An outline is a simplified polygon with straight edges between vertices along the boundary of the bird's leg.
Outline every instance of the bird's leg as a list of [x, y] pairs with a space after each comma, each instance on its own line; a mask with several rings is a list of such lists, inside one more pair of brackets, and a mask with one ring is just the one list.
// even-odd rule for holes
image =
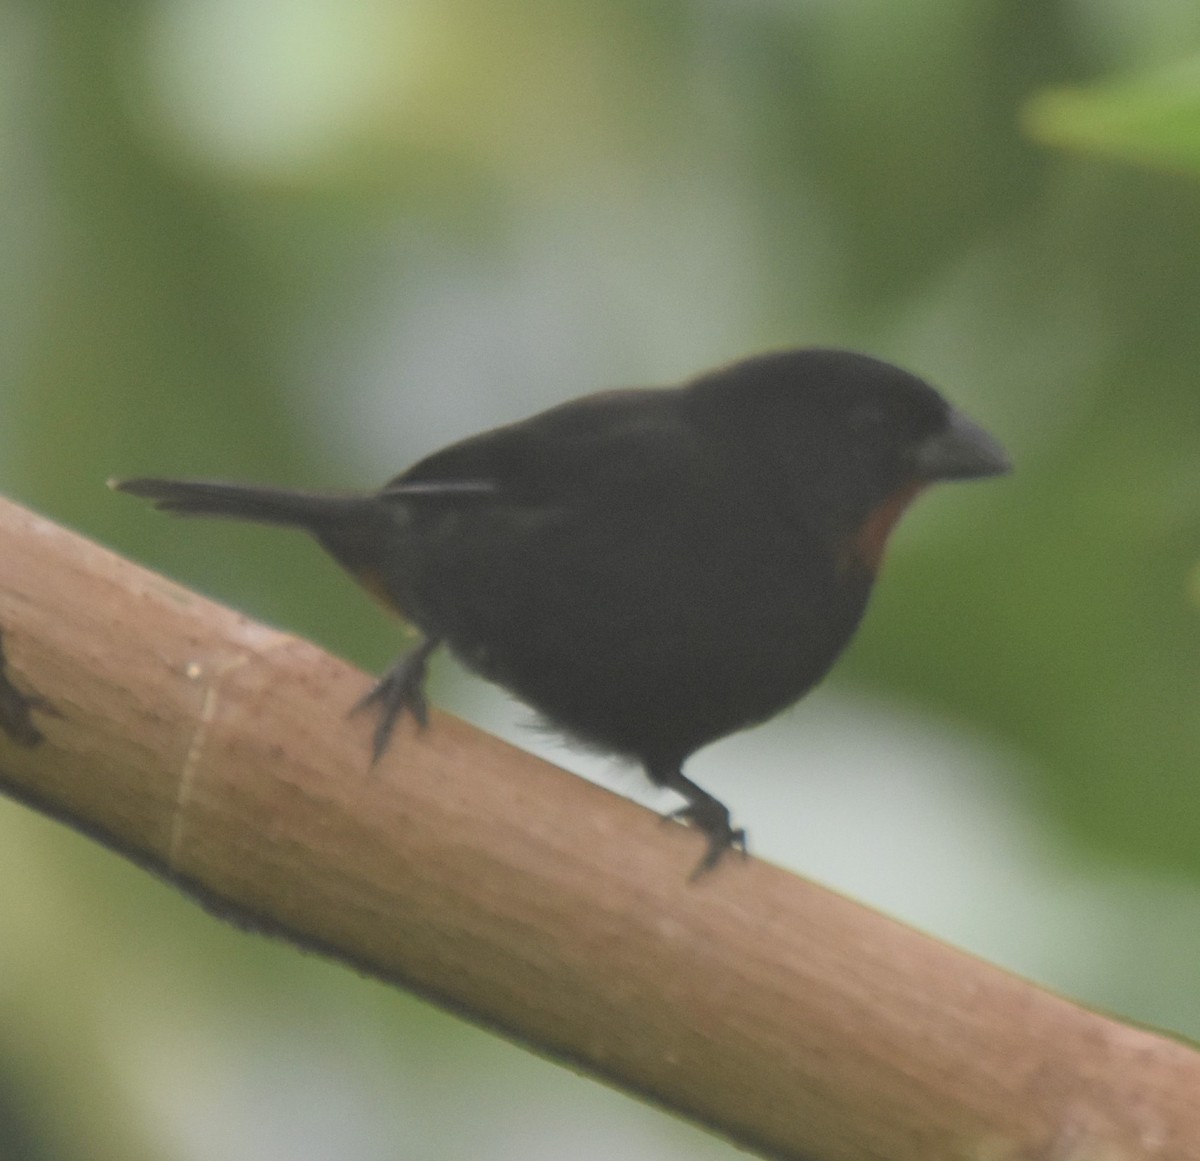
[[696, 827], [708, 837], [708, 849], [690, 876], [691, 881], [715, 867], [727, 850], [735, 848], [746, 854], [746, 835], [744, 829], [731, 827], [729, 810], [721, 802], [683, 775], [679, 763], [646, 765], [647, 774], [654, 783], [675, 791], [687, 799], [688, 804], [664, 817], [671, 819], [678, 819]]
[[373, 707], [378, 707], [379, 718], [373, 735], [372, 754], [372, 765], [378, 762], [387, 748], [396, 724], [405, 712], [411, 713], [420, 728], [427, 725], [427, 703], [423, 690], [428, 658], [441, 643], [439, 638], [425, 638], [412, 649], [403, 655], [351, 709], [351, 715]]

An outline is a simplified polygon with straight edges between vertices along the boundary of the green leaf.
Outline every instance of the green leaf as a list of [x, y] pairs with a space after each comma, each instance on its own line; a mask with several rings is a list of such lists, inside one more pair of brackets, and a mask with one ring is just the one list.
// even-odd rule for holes
[[1029, 100], [1023, 112], [1024, 127], [1030, 136], [1045, 144], [1153, 167], [1200, 174], [1200, 56], [1194, 56], [1157, 72], [1087, 89], [1049, 89]]

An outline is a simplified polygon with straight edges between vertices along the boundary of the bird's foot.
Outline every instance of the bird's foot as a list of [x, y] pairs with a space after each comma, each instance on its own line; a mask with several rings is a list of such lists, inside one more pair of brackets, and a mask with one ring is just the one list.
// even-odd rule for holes
[[681, 808], [667, 815], [668, 819], [682, 821], [697, 828], [707, 836], [708, 844], [705, 854], [689, 876], [689, 881], [694, 881], [715, 867], [727, 851], [736, 849], [745, 857], [747, 853], [747, 841], [745, 829], [731, 826], [729, 810], [716, 799], [707, 796], [691, 801]]
[[396, 725], [405, 712], [411, 713], [419, 728], [424, 729], [428, 720], [428, 704], [423, 690], [428, 658], [441, 642], [435, 639], [426, 639], [399, 659], [351, 709], [351, 717], [365, 710], [377, 708], [379, 714], [372, 741], [372, 766], [378, 762], [388, 747]]

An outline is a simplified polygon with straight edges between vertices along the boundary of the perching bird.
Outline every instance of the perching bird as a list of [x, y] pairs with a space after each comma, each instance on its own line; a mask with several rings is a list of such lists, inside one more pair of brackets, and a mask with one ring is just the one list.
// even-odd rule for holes
[[378, 709], [373, 756], [383, 755], [398, 717], [406, 711], [425, 722], [423, 683], [428, 656], [444, 642], [466, 667], [517, 695], [559, 730], [597, 749], [637, 760], [652, 781], [687, 799], [677, 816], [700, 828], [709, 844], [696, 873], [714, 866], [728, 848], [745, 845], [725, 806], [683, 775], [683, 763], [698, 748], [767, 719], [797, 701], [826, 674], [860, 623], [889, 533], [909, 502], [932, 481], [992, 476], [1010, 469], [1002, 447], [918, 377], [869, 356], [833, 349], [800, 349], [747, 358], [673, 387], [612, 390], [588, 396], [462, 441], [426, 457], [377, 491], [343, 495], [226, 483], [148, 478], [112, 482], [175, 513], [218, 516], [303, 528], [365, 586], [413, 625], [422, 636], [360, 703]]

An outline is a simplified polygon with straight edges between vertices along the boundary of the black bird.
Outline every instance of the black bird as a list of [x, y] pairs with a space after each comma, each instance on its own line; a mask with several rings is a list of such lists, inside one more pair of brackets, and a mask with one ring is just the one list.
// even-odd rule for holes
[[554, 726], [589, 746], [637, 760], [653, 783], [679, 792], [688, 802], [676, 815], [704, 831], [709, 845], [696, 873], [714, 866], [728, 848], [745, 845], [725, 806], [683, 775], [690, 754], [725, 735], [767, 720], [798, 700], [827, 673], [860, 622], [890, 530], [910, 501], [932, 481], [992, 476], [1010, 469], [1002, 447], [920, 378], [861, 353], [819, 348], [782, 351], [745, 359], [672, 387], [612, 390], [588, 396], [456, 443], [423, 459], [377, 491], [352, 494], [299, 491], [230, 483], [149, 478], [114, 481], [113, 486], [180, 514], [220, 516], [303, 528], [367, 588], [419, 630], [421, 641], [389, 670], [359, 705], [378, 709], [373, 757], [382, 756], [401, 713], [425, 721], [423, 682], [428, 656], [444, 642], [467, 668], [523, 698]]

